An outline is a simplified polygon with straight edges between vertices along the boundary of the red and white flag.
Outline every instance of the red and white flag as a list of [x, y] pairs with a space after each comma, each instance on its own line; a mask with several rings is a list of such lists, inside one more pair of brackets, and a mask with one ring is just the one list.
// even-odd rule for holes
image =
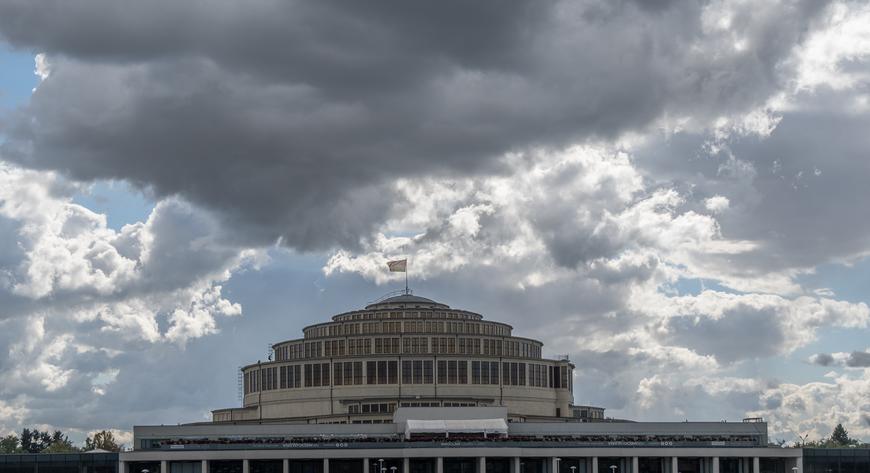
[[387, 264], [390, 272], [406, 272], [407, 268], [407, 259], [388, 261]]

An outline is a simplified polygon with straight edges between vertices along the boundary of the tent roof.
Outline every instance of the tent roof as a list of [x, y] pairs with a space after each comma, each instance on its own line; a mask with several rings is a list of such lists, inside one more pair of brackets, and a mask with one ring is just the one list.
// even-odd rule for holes
[[508, 430], [508, 426], [504, 419], [478, 419], [450, 420], [420, 420], [410, 419], [406, 421], [405, 432], [406, 438], [415, 433], [490, 433], [507, 434]]

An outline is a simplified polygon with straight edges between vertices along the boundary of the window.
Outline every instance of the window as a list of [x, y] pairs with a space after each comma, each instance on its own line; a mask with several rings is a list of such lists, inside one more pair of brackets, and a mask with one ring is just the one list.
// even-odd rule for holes
[[481, 384], [480, 369], [480, 362], [478, 361], [472, 361], [472, 384]]
[[305, 367], [305, 387], [311, 387], [312, 385], [313, 376], [312, 371], [312, 365], [310, 364], [306, 364]]
[[448, 362], [448, 384], [457, 384], [457, 362], [452, 360]]
[[538, 364], [529, 364], [528, 367], [529, 374], [528, 381], [528, 385], [536, 387], [547, 387], [547, 366]]
[[[423, 384], [423, 360], [413, 360], [413, 384]], [[431, 364], [431, 360], [429, 363]]]
[[363, 385], [363, 373], [362, 362], [353, 362], [353, 375], [354, 385]]
[[345, 384], [359, 384], [355, 382], [354, 376], [353, 363], [349, 362], [345, 362], [343, 367], [344, 371], [344, 380]]
[[423, 384], [433, 384], [433, 372], [434, 368], [433, 361], [429, 360], [424, 361], [424, 366], [423, 371], [424, 375]]
[[366, 384], [376, 384], [377, 380], [376, 374], [377, 372], [377, 367], [376, 362], [372, 361], [368, 361], [366, 364]]
[[388, 373], [387, 380], [388, 384], [398, 384], [397, 376], [398, 374], [398, 361], [388, 361], [387, 365], [388, 369]]
[[337, 362], [332, 366], [334, 366], [333, 377], [333, 384], [336, 386], [343, 386], [343, 373], [344, 375], [343, 366], [343, 362]]
[[447, 384], [447, 362], [443, 360], [438, 360], [438, 370], [437, 375], [439, 384]]
[[387, 361], [377, 361], [377, 384], [387, 384]]
[[412, 373], [412, 361], [402, 361], [402, 384], [412, 384], [413, 380]]
[[314, 365], [306, 365], [308, 366], [312, 366], [313, 375], [312, 386], [321, 386], [321, 371], [319, 363]]
[[502, 380], [504, 385], [526, 385], [526, 368], [524, 363], [508, 362], [504, 362], [502, 370], [503, 379]]
[[498, 362], [490, 362], [490, 384], [494, 384], [496, 385], [500, 384], [499, 379], [499, 375]]

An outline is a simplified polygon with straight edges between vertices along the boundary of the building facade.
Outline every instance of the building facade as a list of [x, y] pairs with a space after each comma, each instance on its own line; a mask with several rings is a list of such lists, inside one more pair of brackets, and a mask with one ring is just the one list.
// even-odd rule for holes
[[540, 341], [514, 336], [510, 325], [484, 319], [480, 314], [451, 308], [445, 304], [409, 294], [403, 294], [368, 305], [363, 309], [336, 315], [328, 322], [304, 327], [303, 338], [273, 344], [274, 359], [243, 367], [243, 407], [213, 410], [213, 422], [278, 421], [327, 423], [389, 423], [393, 412], [399, 407], [472, 407], [505, 406], [510, 420], [521, 421], [548, 418], [600, 420], [604, 417], [604, 408], [573, 405], [573, 364], [567, 359], [546, 359], [542, 357], [543, 345]]
[[[768, 448], [767, 424], [763, 422], [594, 422], [507, 422], [507, 408], [399, 408], [390, 423], [371, 425], [350, 424], [220, 423], [174, 426], [140, 426], [134, 428], [135, 451], [121, 453], [120, 473], [250, 473], [803, 473], [801, 448]], [[864, 469], [852, 469], [848, 473], [870, 473]]]

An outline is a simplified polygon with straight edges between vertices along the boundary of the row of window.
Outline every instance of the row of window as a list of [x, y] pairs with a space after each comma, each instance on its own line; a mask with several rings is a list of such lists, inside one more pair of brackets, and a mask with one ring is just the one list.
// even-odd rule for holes
[[361, 311], [343, 314], [334, 317], [334, 320], [339, 321], [363, 320], [382, 319], [402, 319], [425, 318], [472, 320], [480, 320], [482, 317], [478, 314], [461, 311], [437, 310], [394, 310], [390, 311]]
[[[396, 403], [361, 403], [359, 404], [351, 404], [347, 406], [347, 412], [350, 414], [389, 413], [393, 413], [396, 408]], [[413, 402], [401, 402], [398, 406], [403, 407], [473, 407], [477, 405], [475, 402], [464, 402], [448, 401], [440, 402], [436, 401], [426, 402], [421, 402], [415, 401]]]
[[275, 360], [280, 361], [326, 357], [339, 357], [347, 355], [391, 354], [459, 354], [534, 358], [541, 358], [541, 349], [539, 345], [527, 342], [485, 338], [453, 337], [375, 337], [373, 338], [357, 338], [329, 340], [282, 345], [275, 348]]
[[[269, 367], [249, 371], [244, 374], [244, 394], [262, 391], [307, 387], [336, 386], [387, 384], [398, 384], [401, 376], [401, 384], [433, 384], [437, 377], [438, 384], [469, 384], [468, 362], [461, 360], [438, 360], [437, 364], [432, 360], [402, 360], [400, 374], [398, 361], [383, 360], [375, 361], [334, 362], [331, 369], [330, 363], [316, 363], [276, 367]], [[470, 384], [547, 387], [572, 389], [571, 369], [564, 366], [551, 366], [518, 362], [471, 361]]]
[[365, 403], [361, 404], [353, 404], [348, 406], [348, 414], [357, 414], [361, 413], [365, 414], [372, 413], [391, 413], [395, 411], [396, 405], [395, 403]]
[[374, 320], [369, 322], [353, 323], [336, 323], [308, 328], [304, 332], [305, 338], [315, 338], [333, 336], [341, 336], [365, 334], [394, 333], [441, 333], [510, 336], [511, 332], [510, 327], [502, 324], [487, 322], [473, 322], [430, 320], [410, 320], [402, 321]]

